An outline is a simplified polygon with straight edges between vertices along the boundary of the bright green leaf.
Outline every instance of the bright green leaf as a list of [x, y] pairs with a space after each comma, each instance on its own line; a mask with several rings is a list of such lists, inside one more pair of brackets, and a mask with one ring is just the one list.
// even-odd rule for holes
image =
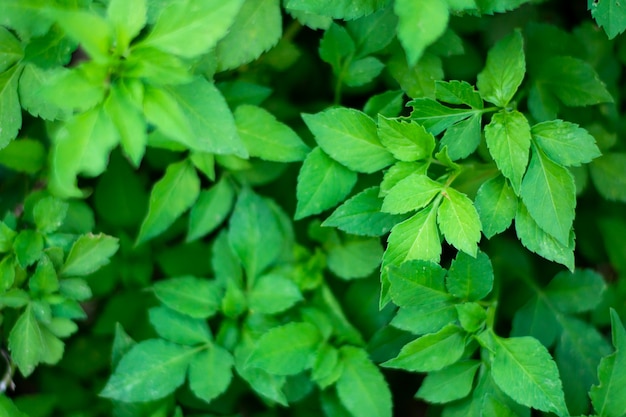
[[401, 214], [426, 207], [431, 202], [434, 197], [440, 193], [443, 187], [440, 183], [429, 178], [428, 176], [420, 174], [413, 174], [398, 182], [385, 196], [381, 211], [393, 214]]
[[441, 254], [441, 243], [436, 221], [437, 209], [431, 206], [422, 210], [408, 219], [398, 224], [392, 228], [391, 233], [388, 238], [388, 244], [383, 261], [383, 265], [398, 265], [409, 260], [426, 260], [435, 262], [439, 261]]
[[92, 293], [91, 289], [88, 284], [84, 279], [76, 278], [67, 278], [60, 281], [60, 286], [59, 290], [60, 294], [72, 300], [81, 301], [86, 301], [92, 297]]
[[287, 276], [277, 273], [270, 273], [262, 275], [254, 282], [254, 285], [249, 293], [249, 305], [250, 311], [254, 313], [271, 314], [276, 314], [288, 309], [303, 299], [303, 297], [296, 283]]
[[189, 367], [189, 385], [192, 392], [198, 397], [208, 403], [227, 389], [232, 379], [232, 369], [234, 362], [233, 357], [228, 351], [217, 345], [211, 345], [205, 350], [195, 355], [192, 360]]
[[43, 233], [49, 233], [53, 232], [59, 228], [66, 217], [69, 206], [67, 202], [58, 199], [53, 197], [45, 197], [37, 202], [33, 210], [33, 216], [38, 230]]
[[167, 340], [178, 344], [191, 346], [199, 344], [205, 344], [211, 341], [212, 337], [206, 321], [202, 319], [197, 319], [163, 306], [155, 307], [148, 310], [150, 322], [159, 336]]
[[0, 72], [4, 72], [15, 63], [22, 59], [24, 52], [20, 41], [6, 28], [0, 25]]
[[472, 85], [464, 81], [459, 81], [453, 80], [448, 82], [440, 81], [436, 81], [435, 85], [436, 87], [435, 91], [437, 100], [456, 105], [467, 105], [474, 109], [482, 109], [484, 106], [482, 98]]
[[476, 114], [449, 127], [440, 142], [440, 149], [447, 147], [449, 156], [452, 160], [456, 160], [465, 158], [474, 152], [480, 143], [481, 137], [481, 116]]
[[317, 0], [313, 1], [307, 0], [286, 0], [285, 7], [292, 10], [317, 14], [325, 16], [329, 16], [335, 19], [353, 20], [373, 13], [388, 4], [390, 0]]
[[552, 160], [557, 163], [564, 166], [578, 166], [582, 164], [590, 162], [602, 154], [596, 145], [594, 137], [589, 134], [586, 130], [573, 123], [565, 122], [561, 120], [554, 120], [537, 124], [532, 127], [531, 132], [532, 138], [540, 149]]
[[482, 228], [479, 216], [471, 200], [465, 195], [452, 188], [448, 188], [442, 192], [444, 198], [442, 203], [438, 210], [437, 217], [437, 221], [442, 232], [448, 242], [458, 249], [463, 251], [472, 256], [476, 256], [477, 250], [477, 245], [480, 239], [480, 233]]
[[130, 2], [123, 0], [113, 0], [109, 2], [107, 10], [107, 18], [113, 25], [115, 29], [118, 51], [123, 53], [130, 43], [133, 38], [138, 35], [146, 23], [147, 17], [147, 0], [138, 0]]
[[207, 318], [213, 315], [218, 309], [220, 305], [221, 295], [221, 291], [215, 282], [191, 276], [184, 276], [156, 282], [153, 287], [156, 297], [164, 304], [171, 309], [195, 318]]
[[608, 0], [590, 2], [591, 13], [598, 25], [604, 29], [609, 39], [612, 39], [621, 33], [626, 29], [626, 5], [625, 5], [618, 1]]
[[187, 236], [186, 241], [190, 242], [205, 236], [213, 231], [222, 224], [230, 212], [234, 204], [235, 192], [231, 183], [226, 177], [222, 177], [216, 184], [209, 189], [201, 191], [196, 202], [191, 209]]
[[91, 274], [103, 266], [109, 263], [109, 259], [115, 254], [119, 247], [118, 239], [102, 234], [95, 235], [91, 234], [80, 236], [73, 244], [62, 268], [61, 273], [64, 276], [82, 276]]
[[451, 301], [452, 297], [446, 291], [444, 279], [446, 272], [442, 267], [435, 263], [426, 261], [417, 260], [403, 263], [400, 267], [390, 267], [388, 276], [390, 284], [390, 289], [389, 293], [394, 303], [401, 307], [420, 307], [441, 302]]
[[71, 10], [53, 9], [51, 14], [68, 36], [79, 42], [81, 46], [91, 58], [97, 61], [106, 62], [109, 58], [109, 49], [112, 43], [112, 38], [111, 29], [107, 21], [102, 17], [97, 14], [82, 10]]
[[428, 133], [422, 126], [412, 121], [405, 122], [395, 119], [389, 119], [379, 114], [378, 119], [378, 136], [383, 145], [396, 159], [408, 162], [430, 158], [435, 147], [435, 140], [432, 134]]
[[37, 364], [41, 361], [44, 354], [45, 347], [44, 342], [39, 325], [36, 320], [32, 307], [29, 305], [17, 320], [10, 333], [8, 339], [8, 345], [12, 359], [16, 364], [22, 375], [27, 376], [33, 372]]
[[43, 168], [46, 162], [46, 151], [43, 145], [40, 141], [31, 139], [12, 140], [6, 147], [0, 150], [0, 164], [10, 169], [20, 172], [24, 172], [30, 174], [35, 174]]
[[370, 56], [351, 62], [348, 66], [343, 81], [347, 86], [356, 87], [364, 85], [371, 82], [384, 70], [385, 66], [379, 59]]
[[434, 135], [437, 135], [456, 123], [476, 114], [480, 114], [480, 111], [471, 109], [451, 108], [443, 105], [436, 101], [429, 98], [417, 98], [406, 104], [412, 106], [411, 119], [416, 121]]
[[47, 255], [42, 256], [37, 265], [35, 272], [29, 280], [28, 284], [31, 291], [42, 295], [51, 294], [59, 290], [59, 281], [52, 262]]
[[417, 307], [401, 307], [390, 323], [393, 327], [418, 335], [422, 335], [430, 333], [436, 333], [450, 323], [458, 319], [456, 308], [456, 301], [451, 297], [444, 299], [438, 299], [422, 304]]
[[459, 252], [451, 264], [446, 282], [446, 286], [449, 292], [456, 297], [463, 300], [476, 301], [480, 300], [487, 296], [492, 290], [494, 278], [493, 268], [489, 258], [484, 252], [478, 252], [476, 257], [472, 257], [463, 252]]
[[18, 132], [22, 125], [22, 121], [21, 108], [18, 96], [18, 80], [22, 71], [22, 66], [16, 65], [0, 74], [0, 124], [3, 128], [0, 131], [0, 149], [4, 148], [16, 137]]
[[487, 238], [491, 238], [496, 234], [500, 233], [507, 229], [511, 224], [517, 209], [517, 198], [512, 188], [502, 175], [484, 182], [478, 190], [475, 201], [475, 205], [480, 218], [484, 234]]

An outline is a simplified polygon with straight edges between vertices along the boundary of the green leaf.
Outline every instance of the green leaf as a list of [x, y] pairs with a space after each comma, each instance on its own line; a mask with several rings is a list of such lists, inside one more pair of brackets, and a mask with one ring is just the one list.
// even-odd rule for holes
[[483, 230], [483, 234], [488, 238], [504, 231], [510, 226], [517, 210], [517, 198], [512, 188], [503, 176], [499, 176], [489, 180], [482, 184], [478, 190], [475, 201], [475, 205], [480, 218]]
[[626, 6], [618, 1], [605, 0], [590, 2], [591, 13], [598, 25], [604, 29], [609, 39], [613, 39], [614, 38], [626, 29]]
[[166, 88], [176, 100], [189, 121], [195, 141], [188, 144], [192, 149], [201, 152], [208, 152], [223, 155], [234, 155], [244, 158], [248, 156], [245, 146], [238, 134], [234, 118], [223, 96], [214, 84], [201, 77], [196, 77], [192, 82]]
[[589, 134], [586, 130], [573, 123], [565, 122], [561, 120], [553, 120], [534, 125], [531, 129], [531, 134], [533, 139], [539, 148], [551, 159], [558, 164], [565, 166], [580, 166], [581, 164], [588, 163], [602, 154], [596, 145], [594, 137]]
[[384, 199], [381, 211], [393, 214], [401, 214], [426, 207], [433, 199], [437, 195], [442, 191], [443, 185], [438, 182], [431, 179], [426, 175], [418, 174], [413, 174], [403, 179], [390, 189]]
[[626, 153], [608, 153], [593, 161], [590, 165], [590, 171], [592, 180], [600, 195], [606, 199], [616, 201], [626, 202]]
[[[0, 221], [0, 252], [4, 253], [10, 251], [13, 247], [13, 243], [14, 239], [18, 234], [10, 227], [4, 223], [5, 222]], [[9, 258], [5, 258], [4, 261]]]
[[269, 161], [284, 162], [303, 161], [310, 150], [292, 129], [275, 118], [271, 113], [260, 107], [245, 104], [237, 107], [234, 114], [237, 130], [250, 155]]
[[398, 27], [397, 29], [398, 37], [406, 53], [409, 66], [414, 66], [418, 61], [426, 48], [433, 43], [444, 33], [448, 23], [449, 17], [448, 6], [446, 0], [419, 0], [415, 1], [407, 0], [397, 0], [394, 4], [394, 11], [398, 17]]
[[24, 377], [29, 376], [41, 361], [46, 347], [42, 336], [40, 327], [36, 320], [32, 306], [28, 305], [25, 310], [19, 317], [12, 329], [8, 338], [8, 346], [11, 353], [11, 357]]
[[440, 142], [440, 149], [447, 147], [450, 158], [454, 160], [465, 158], [474, 152], [480, 143], [481, 137], [481, 117], [478, 113], [449, 127]]
[[328, 250], [327, 257], [327, 266], [334, 274], [343, 279], [348, 280], [359, 278], [364, 278], [371, 274], [380, 264], [384, 251], [378, 238], [357, 238], [353, 239], [348, 239], [339, 245], [334, 245]]
[[364, 85], [373, 81], [383, 70], [385, 66], [379, 59], [370, 56], [350, 62], [347, 68], [343, 81], [347, 86], [356, 87]]
[[520, 195], [530, 214], [538, 225], [549, 234], [553, 236], [561, 243], [565, 245], [568, 243], [575, 213], [576, 197], [576, 190], [573, 177], [569, 170], [553, 162], [540, 150], [533, 148], [531, 160], [526, 174], [522, 183]]
[[447, 367], [458, 361], [462, 356], [465, 349], [465, 341], [466, 335], [459, 327], [453, 324], [450, 324], [436, 333], [428, 334], [417, 339], [405, 345], [396, 357], [383, 363], [382, 366], [406, 370], [413, 372], [426, 372], [437, 371]]
[[519, 194], [522, 181], [528, 163], [531, 139], [530, 127], [527, 120], [523, 114], [517, 111], [510, 112], [501, 112], [494, 114], [491, 121], [485, 128], [485, 134], [487, 146], [499, 169], [504, 176], [509, 179], [516, 194]]
[[163, 177], [154, 184], [150, 195], [149, 210], [141, 225], [137, 241], [138, 245], [157, 236], [166, 230], [171, 224], [194, 204], [200, 192], [200, 181], [195, 170], [187, 160], [168, 165]]
[[122, 326], [118, 321], [115, 325], [115, 331], [111, 349], [111, 365], [114, 369], [118, 364], [121, 359], [136, 343], [126, 332]]
[[561, 243], [554, 237], [546, 232], [537, 224], [524, 205], [519, 203], [515, 219], [515, 227], [517, 235], [524, 246], [531, 251], [538, 254], [546, 259], [557, 262], [564, 265], [573, 272], [575, 264], [574, 257], [574, 235], [572, 231], [567, 244]]
[[434, 135], [437, 135], [456, 123], [476, 114], [480, 114], [480, 110], [452, 108], [443, 105], [436, 101], [429, 98], [417, 98], [406, 104], [412, 106], [411, 119], [416, 121]]
[[464, 330], [470, 333], [476, 333], [484, 327], [487, 317], [487, 311], [481, 304], [474, 302], [456, 304], [455, 307], [457, 311], [459, 323]]
[[0, 74], [0, 124], [3, 128], [0, 131], [0, 149], [6, 147], [16, 136], [22, 125], [22, 121], [21, 108], [18, 96], [18, 81], [23, 67], [19, 65], [15, 65]]
[[55, 18], [56, 22], [66, 33], [71, 38], [79, 42], [81, 46], [94, 61], [105, 62], [109, 60], [109, 50], [112, 43], [112, 38], [111, 29], [108, 23], [104, 18], [97, 14], [81, 10], [72, 10], [52, 9], [50, 14]]
[[116, 40], [116, 46], [118, 50], [123, 53], [130, 44], [131, 40], [138, 35], [146, 23], [147, 17], [147, 0], [141, 0], [130, 2], [123, 0], [112, 0], [109, 4], [107, 10], [107, 20], [112, 23], [115, 30]]
[[234, 252], [240, 259], [250, 282], [276, 261], [281, 254], [285, 237], [279, 219], [274, 212], [268, 201], [246, 188], [240, 194], [229, 222], [229, 241]]
[[156, 282], [153, 287], [156, 297], [164, 304], [171, 309], [194, 318], [207, 318], [216, 313], [219, 308], [221, 299], [221, 291], [215, 282], [191, 276], [184, 276]]
[[298, 302], [304, 299], [296, 283], [288, 276], [278, 273], [271, 273], [262, 275], [256, 280], [248, 296], [249, 308], [252, 313], [273, 314], [279, 313], [288, 309]]
[[19, 410], [12, 401], [11, 399], [5, 396], [0, 396], [0, 408], [2, 411], [1, 417], [6, 417], [29, 417]]
[[346, 27], [354, 41], [356, 46], [357, 56], [361, 57], [375, 53], [382, 50], [390, 44], [396, 35], [397, 17], [393, 11], [392, 7], [386, 7], [382, 9], [361, 18], [347, 22]]
[[281, 37], [282, 31], [282, 20], [279, 0], [245, 0], [226, 36], [217, 44], [216, 51], [218, 63], [218, 69], [222, 71], [235, 68], [248, 63], [258, 58], [261, 54], [277, 44]]
[[532, 0], [475, 0], [481, 14], [488, 14], [501, 13], [518, 8], [520, 6], [525, 3], [527, 3]]
[[206, 321], [202, 319], [196, 319], [180, 313], [164, 306], [154, 307], [148, 310], [150, 322], [157, 333], [162, 338], [177, 344], [194, 346], [192, 345], [205, 344], [211, 341], [212, 337]]
[[335, 19], [352, 20], [375, 12], [389, 3], [389, 0], [319, 0], [312, 1], [305, 0], [286, 0], [285, 7], [292, 10], [306, 12], [331, 17]]
[[381, 212], [383, 199], [379, 198], [380, 187], [370, 187], [347, 200], [332, 213], [322, 224], [322, 226], [335, 227], [347, 233], [366, 236], [381, 236], [390, 231], [393, 226], [404, 219], [404, 216], [397, 215], [393, 215]]
[[378, 136], [383, 145], [396, 159], [408, 162], [430, 158], [435, 147], [435, 140], [432, 134], [428, 133], [422, 126], [413, 121], [405, 122], [395, 119], [389, 119], [379, 114], [378, 119]]
[[38, 230], [43, 233], [52, 233], [60, 227], [66, 216], [69, 205], [68, 203], [53, 197], [44, 197], [36, 203], [32, 213]]
[[626, 369], [626, 332], [618, 314], [612, 308], [611, 310], [612, 341], [616, 351], [602, 359], [598, 368], [598, 374], [599, 384], [592, 387], [590, 392], [590, 396], [595, 410], [599, 417], [618, 417], [626, 414], [626, 375], [623, 370]]
[[189, 385], [192, 392], [199, 398], [208, 403], [221, 394], [228, 388], [232, 379], [232, 369], [234, 362], [232, 355], [226, 350], [217, 345], [211, 345], [207, 349], [195, 355], [192, 360], [189, 367]]
[[399, 161], [384, 172], [382, 181], [380, 185], [380, 191], [379, 196], [384, 197], [389, 191], [392, 188], [401, 180], [413, 174], [421, 174], [426, 175], [431, 162], [426, 161], [414, 162], [407, 162]]
[[520, 337], [507, 339], [495, 338], [496, 349], [492, 363], [492, 375], [499, 388], [517, 402], [524, 405], [538, 410], [555, 413], [560, 416], [569, 416], [565, 401], [560, 378], [556, 365], [547, 349], [536, 339], [529, 337]]
[[67, 279], [60, 280], [60, 293], [64, 296], [70, 299], [78, 301], [86, 301], [92, 297], [92, 293], [91, 289], [87, 283], [84, 279], [74, 278]]
[[46, 151], [43, 145], [40, 141], [31, 139], [12, 140], [6, 147], [0, 150], [0, 164], [10, 169], [20, 172], [31, 174], [35, 174], [43, 168], [46, 162]]
[[410, 260], [426, 260], [435, 262], [439, 262], [441, 254], [441, 243], [436, 221], [436, 208], [431, 205], [401, 223], [393, 227], [387, 241], [388, 245], [383, 260], [383, 265], [399, 265], [404, 262]]
[[357, 110], [340, 107], [335, 107], [316, 114], [303, 114], [302, 117], [308, 127], [314, 135], [319, 146], [332, 158], [354, 171], [366, 173], [371, 173], [379, 170], [391, 164], [394, 160], [391, 154], [383, 147], [378, 139], [375, 122], [368, 116]]
[[345, 28], [333, 22], [325, 32], [321, 40], [320, 39], [319, 54], [320, 58], [332, 66], [335, 76], [339, 76], [344, 66], [345, 60], [350, 60], [355, 52], [356, 47], [353, 40]]
[[336, 382], [340, 378], [343, 371], [343, 364], [340, 360], [339, 355], [339, 350], [329, 345], [323, 345], [318, 352], [311, 373], [311, 379], [314, 381], [323, 389]]
[[555, 308], [564, 313], [579, 313], [592, 310], [601, 302], [603, 294], [607, 287], [602, 276], [598, 273], [590, 269], [578, 269], [572, 273], [563, 271], [557, 274], [548, 285], [545, 289], [545, 294], [549, 303]]
[[124, 86], [121, 82], [112, 85], [104, 107], [107, 113], [115, 125], [120, 136], [120, 141], [125, 152], [132, 162], [135, 167], [138, 167], [145, 151], [148, 138], [146, 134], [146, 122], [140, 110], [132, 101], [129, 91]]
[[307, 156], [300, 170], [296, 192], [297, 204], [295, 215], [296, 220], [319, 213], [336, 205], [348, 195], [357, 181], [357, 174], [327, 156], [321, 148], [316, 147]]
[[565, 106], [584, 106], [593, 105], [601, 103], [611, 103], [615, 100], [608, 91], [596, 72], [590, 64], [577, 58], [566, 56], [555, 56], [542, 63], [537, 78], [537, 83], [544, 86], [560, 100]]
[[343, 365], [343, 371], [336, 383], [337, 393], [342, 405], [355, 417], [392, 417], [392, 400], [390, 390], [381, 372], [371, 361], [364, 350], [350, 346], [345, 346], [340, 349], [341, 361]]
[[51, 294], [59, 290], [59, 281], [53, 264], [49, 257], [43, 254], [37, 265], [35, 272], [31, 277], [28, 283], [30, 291], [43, 295]]
[[546, 347], [552, 347], [556, 339], [561, 331], [561, 327], [558, 322], [553, 309], [546, 303], [546, 299], [542, 297], [534, 297], [516, 312], [512, 322], [513, 328], [511, 334], [513, 336], [531, 336], [537, 339]]
[[20, 42], [9, 30], [2, 26], [0, 26], [0, 72], [4, 72], [15, 63], [21, 60], [24, 55], [24, 51]]
[[526, 70], [523, 39], [521, 31], [517, 30], [497, 42], [489, 51], [485, 68], [477, 77], [477, 86], [482, 98], [502, 108], [506, 107], [517, 91], [523, 80]]
[[80, 236], [73, 244], [61, 270], [61, 276], [83, 276], [88, 275], [96, 271], [103, 266], [109, 263], [109, 259], [116, 253], [119, 247], [118, 239], [102, 234], [95, 235], [91, 234]]
[[222, 177], [216, 184], [209, 189], [201, 191], [197, 200], [192, 207], [190, 214], [188, 230], [186, 241], [190, 242], [206, 236], [220, 226], [228, 216], [234, 204], [235, 191], [231, 182], [226, 177]]
[[22, 230], [13, 241], [13, 248], [18, 262], [23, 269], [25, 269], [40, 259], [44, 248], [44, 240], [42, 235], [38, 232], [30, 230]]
[[159, 339], [150, 339], [134, 345], [130, 350], [121, 360], [100, 395], [107, 398], [127, 402], [151, 401], [163, 398], [171, 393], [184, 382], [188, 366], [196, 350]]
[[446, 272], [440, 265], [432, 262], [418, 260], [407, 262], [398, 267], [393, 266], [389, 268], [388, 278], [390, 283], [390, 289], [389, 294], [394, 303], [400, 307], [419, 307], [441, 302], [451, 301], [452, 297], [446, 291], [444, 279]]
[[432, 372], [428, 374], [422, 383], [416, 395], [416, 397], [427, 401], [431, 403], [446, 403], [466, 397], [471, 392], [475, 375], [480, 366], [480, 361], [469, 360], [456, 363], [439, 371]]
[[492, 264], [488, 256], [483, 252], [478, 252], [476, 257], [472, 257], [463, 252], [459, 252], [451, 264], [446, 282], [447, 289], [451, 294], [460, 299], [470, 301], [477, 301], [482, 299], [490, 293], [493, 287], [494, 276]]
[[453, 80], [448, 82], [442, 81], [435, 81], [435, 87], [436, 99], [443, 102], [456, 105], [467, 105], [474, 109], [481, 109], [484, 107], [483, 100], [478, 92], [474, 88], [472, 85], [464, 81], [459, 81]]
[[399, 329], [418, 335], [422, 335], [430, 333], [436, 333], [450, 323], [456, 321], [458, 318], [456, 307], [456, 301], [451, 297], [434, 300], [416, 307], [401, 307], [393, 319], [390, 324]]
[[471, 200], [465, 195], [452, 188], [448, 188], [441, 192], [444, 197], [442, 203], [437, 212], [437, 221], [442, 232], [448, 242], [458, 249], [472, 256], [476, 256], [478, 250], [477, 245], [480, 239], [481, 231], [482, 228], [479, 216]]
[[294, 375], [312, 366], [312, 361], [321, 337], [317, 328], [311, 324], [304, 322], [292, 322], [269, 330], [260, 337], [246, 363], [246, 367], [253, 368], [260, 368], [272, 374], [279, 375]]
[[369, 117], [376, 117], [379, 115], [386, 117], [396, 117], [401, 113], [403, 106], [403, 94], [402, 90], [392, 90], [371, 96], [364, 105], [363, 110]]
[[186, 0], [167, 5], [159, 15], [153, 28], [145, 39], [141, 42], [142, 46], [152, 46], [166, 52], [185, 57], [194, 57], [207, 52], [216, 45], [218, 41], [226, 35], [242, 5], [244, 0], [237, 0], [225, 2], [214, 0], [199, 2], [192, 0]]

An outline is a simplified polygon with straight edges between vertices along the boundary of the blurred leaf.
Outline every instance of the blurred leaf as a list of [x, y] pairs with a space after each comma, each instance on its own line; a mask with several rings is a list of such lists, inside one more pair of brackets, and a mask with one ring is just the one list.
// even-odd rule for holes
[[212, 316], [218, 310], [221, 297], [221, 292], [215, 282], [190, 276], [185, 276], [156, 282], [153, 287], [156, 297], [164, 304], [171, 309], [195, 318], [206, 318]]
[[79, 237], [73, 245], [66, 259], [61, 272], [62, 276], [82, 276], [91, 274], [103, 266], [109, 263], [109, 258], [115, 254], [119, 248], [118, 239], [102, 234], [95, 235], [89, 234]]

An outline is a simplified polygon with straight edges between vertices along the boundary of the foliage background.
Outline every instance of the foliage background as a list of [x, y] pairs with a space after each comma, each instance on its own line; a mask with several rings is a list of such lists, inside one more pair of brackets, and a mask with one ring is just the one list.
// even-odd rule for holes
[[528, 415], [534, 414], [625, 416], [626, 336], [621, 320], [625, 313], [626, 160], [622, 106], [626, 10], [618, 1], [430, 0], [231, 0], [176, 1], [2, 0], [0, 4], [0, 212], [2, 347], [7, 359], [0, 400], [0, 416], [255, 416]]

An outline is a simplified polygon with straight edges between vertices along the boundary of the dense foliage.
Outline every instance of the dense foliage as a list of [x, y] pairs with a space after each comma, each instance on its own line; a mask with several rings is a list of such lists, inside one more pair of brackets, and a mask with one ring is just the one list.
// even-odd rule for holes
[[626, 127], [621, 113], [626, 57], [626, 5], [614, 0], [576, 2], [539, 0], [0, 0], [0, 345], [4, 358], [0, 383], [0, 417], [283, 416], [370, 417], [413, 416], [527, 416], [536, 415], [620, 417], [626, 415], [626, 225]]

